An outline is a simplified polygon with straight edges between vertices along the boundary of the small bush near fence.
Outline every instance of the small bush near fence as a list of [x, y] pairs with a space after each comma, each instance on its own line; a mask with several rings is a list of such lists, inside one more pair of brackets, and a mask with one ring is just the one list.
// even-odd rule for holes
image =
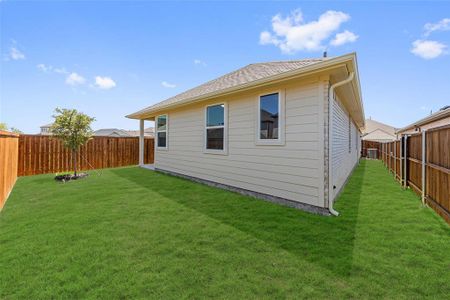
[[[50, 173], [65, 172], [73, 169], [72, 162], [72, 152], [64, 147], [61, 141], [50, 136], [38, 135], [20, 135], [19, 141], [18, 162], [18, 176], [32, 175]], [[77, 158], [79, 170], [85, 170], [117, 167], [135, 165], [139, 163], [139, 137], [94, 137], [81, 147]], [[146, 138], [144, 146], [144, 164], [152, 164], [154, 160], [154, 142], [153, 138]]]
[[381, 157], [386, 167], [394, 174], [396, 178], [402, 185], [411, 187], [415, 192], [421, 196], [423, 201], [431, 207], [450, 224], [450, 125], [432, 129], [424, 132], [402, 137], [402, 139], [397, 141], [382, 144], [382, 153]]

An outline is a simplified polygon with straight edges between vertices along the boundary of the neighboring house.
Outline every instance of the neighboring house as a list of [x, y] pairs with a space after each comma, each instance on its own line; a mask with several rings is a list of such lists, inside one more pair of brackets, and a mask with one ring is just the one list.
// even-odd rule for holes
[[48, 124], [40, 126], [40, 134], [43, 135], [52, 135], [52, 132], [51, 134], [50, 129], [53, 124], [54, 123], [49, 123], [51, 124]]
[[411, 134], [419, 132], [433, 128], [439, 127], [447, 125], [450, 125], [450, 106], [446, 106], [442, 108], [437, 112], [432, 114], [431, 115], [411, 124], [396, 131], [397, 135], [407, 134]]
[[[147, 137], [154, 137], [154, 127], [149, 127], [144, 129], [144, 136]], [[132, 136], [138, 137], [140, 133], [140, 131], [138, 130], [129, 130], [126, 132]]]
[[100, 129], [93, 132], [93, 136], [113, 137], [130, 137], [133, 135], [130, 135], [127, 131], [120, 129], [114, 128], [110, 128], [108, 129]]
[[396, 139], [396, 128], [380, 122], [368, 118], [365, 122], [365, 127], [363, 131], [362, 140], [372, 141], [379, 142], [387, 142], [392, 141]]
[[[144, 120], [155, 121], [156, 133], [154, 169], [251, 195], [286, 205], [324, 214], [338, 214], [331, 205], [359, 160], [360, 152], [360, 133], [364, 125], [364, 114], [361, 96], [356, 54], [352, 53], [341, 57], [258, 63], [249, 65], [161, 102], [127, 116], [133, 119], [139, 119], [141, 132], [144, 128]], [[140, 164], [143, 165], [143, 145], [140, 149]]]

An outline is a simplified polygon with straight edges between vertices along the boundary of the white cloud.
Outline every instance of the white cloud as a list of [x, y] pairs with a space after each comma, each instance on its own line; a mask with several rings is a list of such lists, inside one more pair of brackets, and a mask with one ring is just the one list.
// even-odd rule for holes
[[35, 66], [41, 71], [45, 73], [52, 72], [59, 74], [69, 74], [69, 72], [64, 68], [56, 68], [51, 65], [42, 64], [42, 63]]
[[161, 85], [166, 88], [174, 88], [177, 86], [174, 84], [172, 84], [166, 81], [162, 81], [164, 82], [161, 82]]
[[115, 81], [109, 77], [105, 77], [97, 76], [95, 78], [95, 84], [98, 88], [103, 89], [110, 89], [115, 87], [116, 85]]
[[14, 46], [13, 45], [10, 49], [10, 58], [14, 60], [24, 60], [26, 58], [24, 54]]
[[74, 72], [73, 72], [67, 76], [66, 80], [66, 84], [73, 86], [84, 84], [86, 82], [85, 78], [78, 74]]
[[350, 15], [339, 11], [327, 11], [319, 16], [318, 20], [309, 22], [309, 23], [304, 22], [303, 16], [301, 10], [293, 10], [290, 15], [284, 18], [279, 13], [272, 18], [272, 29], [273, 33], [266, 31], [261, 32], [260, 37], [260, 44], [265, 45], [272, 44], [280, 48], [283, 53], [293, 53], [300, 50], [311, 51], [318, 51], [323, 50], [327, 47], [324, 44], [331, 36], [335, 32], [340, 28], [341, 24], [346, 22], [350, 19]]
[[51, 70], [52, 68], [52, 66], [48, 66], [44, 64], [39, 64], [36, 66], [40, 71], [45, 72], [47, 72]]
[[346, 31], [336, 34], [335, 38], [329, 43], [333, 46], [339, 46], [348, 43], [355, 42], [359, 37], [359, 36], [347, 30], [344, 30]]
[[194, 61], [193, 61], [195, 65], [199, 65], [206, 66], [207, 64], [203, 61], [199, 59], [194, 59]]
[[436, 41], [428, 40], [417, 40], [412, 43], [413, 48], [409, 51], [417, 56], [428, 60], [429, 59], [433, 59], [438, 57], [446, 53], [446, 49], [447, 47], [446, 45]]
[[55, 73], [62, 74], [68, 74], [68, 71], [66, 69], [62, 68], [53, 68], [53, 70]]
[[445, 18], [436, 23], [428, 23], [424, 25], [424, 36], [429, 36], [432, 32], [437, 31], [449, 31], [450, 29], [450, 18]]

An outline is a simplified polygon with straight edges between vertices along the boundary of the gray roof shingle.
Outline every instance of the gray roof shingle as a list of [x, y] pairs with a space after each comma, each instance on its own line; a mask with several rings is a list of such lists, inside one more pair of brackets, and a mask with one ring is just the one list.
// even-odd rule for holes
[[212, 93], [250, 83], [255, 81], [298, 69], [329, 59], [330, 58], [317, 58], [315, 59], [308, 59], [288, 61], [282, 61], [259, 63], [251, 64], [232, 72], [198, 86], [139, 111], [133, 114], [139, 114], [156, 109], [172, 105], [179, 102], [183, 102], [193, 98], [195, 98]]

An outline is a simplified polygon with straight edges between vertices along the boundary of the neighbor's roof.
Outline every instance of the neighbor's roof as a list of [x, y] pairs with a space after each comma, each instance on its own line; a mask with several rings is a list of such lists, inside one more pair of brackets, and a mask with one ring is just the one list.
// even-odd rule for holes
[[125, 130], [114, 128], [110, 128], [106, 129], [100, 129], [93, 132], [93, 135], [96, 136], [113, 136], [126, 137], [130, 137], [132, 136], [125, 131]]
[[382, 130], [381, 131], [388, 135], [390, 135], [395, 138], [395, 133], [396, 129], [392, 126], [383, 123], [370, 119], [366, 119], [365, 122], [365, 127], [363, 131], [363, 136], [368, 135], [373, 132]]
[[[149, 127], [144, 129], [144, 136], [153, 136], [154, 134], [154, 129], [153, 127]], [[140, 130], [127, 130], [126, 132], [132, 136], [139, 136], [140, 134]]]
[[427, 117], [421, 119], [409, 125], [397, 130], [396, 132], [399, 133], [418, 127], [440, 120], [445, 118], [450, 117], [450, 105], [447, 105], [436, 112]]
[[318, 58], [316, 59], [308, 59], [288, 61], [283, 61], [259, 63], [251, 64], [237, 70], [205, 83], [201, 85], [170, 98], [132, 114], [126, 117], [132, 117], [159, 108], [165, 107], [193, 98], [201, 97], [201, 96], [253, 82], [258, 80], [305, 67], [329, 59], [327, 58]]
[[40, 128], [50, 127], [54, 124], [52, 123], [51, 123], [44, 125], [40, 126]]
[[[251, 64], [213, 80], [158, 103], [126, 116], [126, 117], [136, 119], [144, 119], [148, 117], [153, 117], [158, 112], [178, 106], [200, 101], [234, 92], [240, 91], [281, 80], [289, 79], [293, 76], [297, 76], [324, 69], [340, 66], [349, 62], [353, 62], [352, 68], [357, 69], [356, 62], [356, 53], [351, 53], [346, 55], [330, 58], [321, 58], [297, 60], [268, 62]], [[358, 75], [357, 73], [355, 77], [357, 95], [361, 112], [363, 116], [363, 112]], [[360, 121], [364, 125], [364, 118]]]

